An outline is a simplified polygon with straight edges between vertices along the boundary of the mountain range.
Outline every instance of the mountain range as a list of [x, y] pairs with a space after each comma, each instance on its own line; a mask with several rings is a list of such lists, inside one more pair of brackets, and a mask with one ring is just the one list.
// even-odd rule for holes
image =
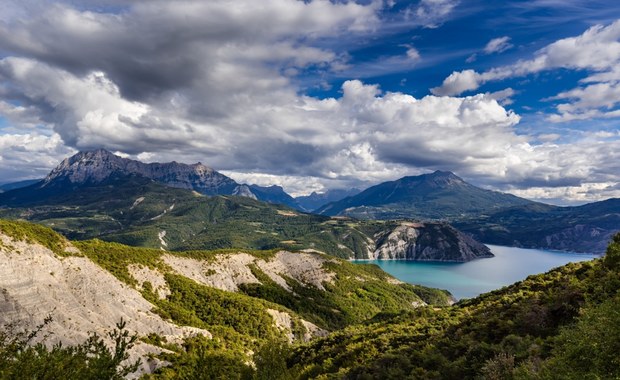
[[[156, 189], [154, 183], [169, 188], [183, 189], [210, 196], [217, 195], [234, 196], [288, 206], [301, 211], [317, 208], [315, 212], [327, 216], [342, 216], [360, 220], [413, 220], [449, 223], [478, 240], [486, 243], [531, 248], [544, 248], [579, 252], [602, 253], [614, 233], [620, 229], [620, 200], [612, 199], [576, 207], [561, 207], [535, 202], [509, 194], [478, 188], [450, 172], [441, 171], [417, 176], [411, 176], [379, 184], [358, 193], [354, 190], [341, 190], [295, 198], [291, 197], [279, 186], [266, 187], [242, 184], [200, 163], [189, 165], [175, 162], [147, 164], [117, 156], [103, 149], [89, 152], [81, 152], [65, 160], [44, 179], [37, 183], [0, 193], [0, 206], [15, 208], [37, 206], [36, 211], [29, 211], [31, 220], [43, 220], [75, 238], [82, 238], [118, 234], [139, 234], [131, 229], [150, 228], [144, 219], [130, 220], [128, 211], [110, 208], [116, 193], [121, 192], [134, 201], [143, 197], [125, 184], [137, 182], [160, 196], [169, 190]], [[269, 247], [279, 242], [300, 239], [299, 233], [292, 239], [277, 239], [266, 235], [259, 239], [254, 231], [246, 231], [246, 238], [234, 237], [222, 228], [215, 237], [229, 236], [216, 244], [212, 242], [202, 248], [219, 248], [242, 242], [249, 248]], [[167, 194], [167, 202], [159, 201], [152, 211], [165, 215], [164, 207], [180, 207], [172, 199], [177, 197], [186, 199], [186, 195]], [[81, 202], [81, 209], [71, 211], [63, 210], [61, 222], [43, 206], [74, 206]], [[109, 211], [98, 219], [99, 228], [94, 228], [84, 211], [103, 210]], [[134, 239], [138, 245], [156, 246], [158, 240], [152, 231], [149, 237], [139, 241]], [[196, 225], [186, 216], [197, 212], [184, 207], [186, 215], [177, 220], [189, 225]], [[368, 250], [356, 244], [352, 257], [369, 257], [359, 252]], [[244, 223], [253, 221], [236, 217], [227, 222]], [[231, 230], [246, 230], [236, 225], [227, 224]], [[186, 228], [179, 236], [197, 233]], [[186, 206], [196, 202], [191, 197], [185, 201]], [[178, 216], [178, 210], [165, 217]], [[80, 235], [79, 231], [84, 229], [92, 231]], [[368, 248], [372, 252], [376, 252], [377, 246]], [[16, 214], [4, 210], [3, 215]], [[99, 194], [99, 198], [93, 200], [93, 194]], [[369, 241], [376, 241], [375, 237], [369, 236]], [[185, 242], [193, 240], [183, 236]], [[338, 249], [329, 249], [333, 254]]]
[[482, 189], [472, 185], [450, 172], [437, 171], [429, 174], [403, 178], [373, 186], [356, 195], [323, 206], [315, 212], [325, 215], [339, 215], [363, 219], [384, 220], [408, 218], [427, 220], [440, 220], [449, 223], [485, 243], [530, 248], [539, 248], [578, 252], [603, 253], [613, 235], [620, 230], [620, 199], [611, 199], [575, 207], [561, 207], [535, 202], [508, 194]]
[[458, 218], [474, 217], [506, 208], [533, 204], [534, 202], [508, 194], [482, 189], [472, 185], [450, 172], [437, 171], [433, 173], [406, 177], [393, 181], [385, 182], [369, 188], [355, 195], [323, 206], [315, 211], [324, 215], [343, 215], [363, 219], [397, 219], [408, 218], [452, 220]]
[[1, 203], [11, 205], [24, 205], [45, 202], [47, 198], [84, 186], [101, 184], [116, 178], [121, 178], [131, 175], [146, 178], [171, 187], [193, 190], [206, 195], [235, 195], [244, 196], [268, 202], [288, 205], [295, 208], [299, 207], [291, 196], [285, 193], [283, 189], [277, 186], [265, 187], [241, 184], [209, 167], [199, 163], [189, 165], [175, 162], [165, 163], [146, 163], [121, 157], [103, 149], [91, 151], [80, 152], [71, 157], [65, 159], [42, 180], [26, 186], [20, 186], [20, 183], [12, 185], [13, 190], [20, 190], [16, 193], [4, 194]]
[[[33, 185], [0, 194], [0, 205], [7, 206], [0, 210], [0, 217], [29, 220], [50, 226], [70, 238], [83, 240], [97, 238], [136, 246], [170, 250], [240, 248], [245, 249], [264, 249], [317, 250], [343, 258], [372, 259], [376, 258], [445, 261], [461, 262], [492, 255], [487, 247], [445, 223], [437, 222], [418, 223], [382, 221], [358, 221], [347, 218], [334, 218], [300, 212], [284, 205], [262, 202], [242, 193], [252, 191], [270, 201], [281, 192], [281, 188], [240, 185], [220, 174], [201, 165], [163, 164], [144, 164], [112, 155], [104, 151], [82, 153], [65, 160], [43, 180]], [[239, 195], [215, 195], [215, 190], [233, 192]], [[197, 190], [210, 191], [211, 195], [200, 194]]]

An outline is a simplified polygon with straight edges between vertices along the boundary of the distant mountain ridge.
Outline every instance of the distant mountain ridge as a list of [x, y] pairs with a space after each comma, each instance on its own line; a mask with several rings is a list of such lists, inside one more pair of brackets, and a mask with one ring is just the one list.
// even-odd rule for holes
[[54, 169], [47, 176], [40, 187], [52, 186], [59, 181], [63, 182], [68, 180], [71, 184], [99, 184], [115, 175], [138, 175], [172, 187], [192, 189], [204, 194], [211, 195], [226, 193], [230, 194], [239, 185], [235, 181], [211, 168], [199, 163], [189, 165], [175, 162], [165, 163], [146, 163], [117, 156], [103, 149], [99, 149], [94, 151], [80, 152], [73, 156], [65, 159]]
[[115, 181], [120, 178], [134, 176], [146, 178], [171, 187], [193, 190], [206, 195], [235, 195], [248, 197], [272, 203], [284, 204], [295, 208], [299, 208], [295, 200], [280, 187], [276, 186], [268, 187], [240, 184], [234, 180], [201, 163], [185, 164], [176, 162], [162, 163], [146, 163], [118, 156], [104, 149], [100, 149], [92, 151], [80, 152], [70, 157], [65, 159], [42, 180], [24, 188], [20, 188], [5, 192], [0, 198], [0, 204], [15, 205], [23, 205], [31, 203], [44, 203], [46, 197], [53, 196], [81, 186], [90, 186], [104, 184], [109, 181]]
[[29, 186], [36, 183], [41, 181], [41, 179], [31, 179], [27, 180], [24, 180], [15, 182], [5, 183], [1, 185], [0, 186], [0, 193], [20, 188]]
[[378, 220], [401, 219], [440, 220], [448, 222], [464, 232], [485, 243], [520, 247], [594, 253], [603, 253], [612, 236], [620, 230], [620, 199], [611, 199], [575, 207], [561, 207], [536, 202], [503, 193], [482, 189], [472, 185], [450, 172], [437, 171], [429, 174], [403, 178], [373, 186], [358, 194], [326, 205], [317, 210], [318, 214], [347, 216], [362, 219], [374, 219]]
[[406, 177], [393, 181], [385, 182], [369, 188], [356, 195], [325, 205], [315, 212], [325, 215], [343, 215], [365, 219], [396, 219], [405, 218], [438, 219], [446, 220], [484, 213], [509, 207], [531, 204], [535, 202], [507, 194], [479, 188], [468, 183], [451, 172], [441, 171], [437, 171], [433, 173]]
[[[437, 171], [432, 173], [385, 182], [369, 188], [360, 193], [320, 207], [314, 212], [328, 216], [345, 216], [359, 219], [382, 220], [412, 220], [448, 222], [478, 240], [486, 243], [529, 248], [539, 248], [579, 252], [602, 253], [613, 234], [620, 230], [620, 200], [612, 199], [576, 207], [561, 207], [535, 202], [508, 194], [482, 189], [468, 183], [451, 172]], [[304, 211], [308, 210], [278, 186], [267, 187], [242, 184], [200, 163], [189, 165], [175, 162], [148, 164], [120, 157], [104, 150], [82, 152], [64, 160], [43, 180], [32, 185], [0, 193], [0, 207], [24, 207], [78, 204], [86, 206], [102, 203], [103, 208], [117, 195], [101, 189], [106, 186], [115, 189], [121, 184], [134, 181], [144, 187], [144, 181], [161, 184], [169, 188], [186, 189], [209, 195], [233, 195], [276, 204], [281, 204]], [[327, 194], [314, 194], [314, 200], [332, 195]], [[267, 246], [273, 243], [268, 236], [263, 236]], [[103, 198], [95, 201], [92, 194], [99, 194]], [[162, 194], [166, 190], [156, 190]], [[173, 207], [173, 202], [166, 207]]]
[[620, 231], [620, 199], [613, 198], [579, 206], [563, 207], [540, 204], [536, 204], [509, 208], [475, 218], [456, 220], [451, 224], [485, 243], [504, 245], [603, 254], [613, 235]]
[[329, 203], [339, 201], [347, 197], [359, 194], [362, 190], [355, 188], [349, 189], [334, 189], [328, 190], [322, 193], [313, 192], [309, 195], [296, 197], [295, 199], [300, 206], [307, 211], [314, 211]]

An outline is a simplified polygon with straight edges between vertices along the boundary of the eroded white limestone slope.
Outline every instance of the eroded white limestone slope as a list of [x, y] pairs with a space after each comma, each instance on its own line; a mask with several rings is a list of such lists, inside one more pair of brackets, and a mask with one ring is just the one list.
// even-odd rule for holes
[[[227, 291], [239, 292], [239, 285], [246, 284], [260, 284], [259, 279], [252, 273], [251, 265], [255, 265], [273, 281], [288, 291], [292, 291], [285, 278], [290, 278], [305, 286], [314, 286], [325, 291], [324, 283], [334, 284], [335, 273], [323, 268], [325, 262], [338, 262], [322, 255], [311, 252], [302, 252], [294, 253], [286, 251], [279, 251], [271, 258], [265, 260], [242, 252], [231, 254], [220, 254], [209, 260], [201, 260], [168, 254], [162, 255], [162, 260], [174, 271], [201, 284]], [[269, 309], [268, 312], [274, 320], [274, 324], [286, 334], [290, 341], [294, 341], [292, 321], [292, 317], [286, 312]], [[308, 321], [301, 320], [306, 332], [300, 339], [308, 341], [313, 337], [326, 335], [327, 331], [322, 329]]]
[[326, 261], [337, 262], [319, 254], [313, 253], [294, 253], [286, 251], [278, 251], [274, 257], [267, 260], [255, 257], [247, 253], [221, 254], [210, 260], [202, 260], [166, 254], [162, 256], [163, 261], [178, 273], [202, 284], [224, 290], [231, 291], [238, 291], [238, 286], [242, 284], [261, 283], [250, 270], [250, 265], [255, 265], [273, 281], [284, 288], [290, 290], [285, 277], [291, 278], [305, 285], [312, 285], [324, 291], [324, 283], [333, 283], [336, 274], [322, 267]]
[[[121, 319], [127, 322], [128, 331], [143, 336], [154, 333], [164, 337], [170, 342], [177, 342], [188, 336], [199, 334], [210, 336], [208, 331], [189, 327], [180, 327], [166, 321], [150, 311], [154, 306], [144, 299], [138, 291], [121, 282], [111, 274], [84, 257], [60, 257], [41, 245], [14, 240], [0, 232], [0, 319], [0, 324], [5, 325], [11, 323], [30, 330], [41, 323], [48, 314], [54, 319], [45, 329], [45, 333], [53, 333], [46, 339], [49, 344], [60, 341], [64, 344], [74, 344], [83, 342], [91, 331], [105, 337]], [[150, 352], [156, 352], [160, 349], [141, 343], [133, 349], [132, 357], [141, 357]]]

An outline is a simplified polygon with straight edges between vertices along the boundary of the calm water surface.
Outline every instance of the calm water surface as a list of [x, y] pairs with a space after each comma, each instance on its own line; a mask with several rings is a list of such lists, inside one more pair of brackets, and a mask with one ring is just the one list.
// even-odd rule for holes
[[470, 298], [485, 292], [491, 291], [524, 279], [529, 275], [542, 273], [570, 262], [590, 260], [600, 256], [589, 254], [580, 254], [534, 249], [526, 249], [491, 245], [487, 245], [495, 256], [491, 258], [479, 259], [465, 263], [416, 262], [401, 260], [383, 260], [357, 261], [357, 263], [373, 263], [400, 280], [414, 284], [449, 290], [457, 299]]

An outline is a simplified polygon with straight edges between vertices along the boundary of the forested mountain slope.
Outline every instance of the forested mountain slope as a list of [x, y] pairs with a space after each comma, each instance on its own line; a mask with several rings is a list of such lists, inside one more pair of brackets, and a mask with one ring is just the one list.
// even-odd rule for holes
[[[451, 299], [446, 292], [402, 283], [374, 266], [360, 266], [315, 252], [253, 251], [248, 250], [172, 252], [130, 247], [98, 240], [71, 242], [49, 229], [35, 224], [0, 220], [0, 322], [3, 327], [12, 326], [33, 330], [49, 316], [53, 319], [41, 334], [50, 343], [78, 344], [94, 332], [103, 336], [123, 319], [129, 332], [141, 338], [131, 352], [131, 357], [143, 359], [142, 371], [149, 372], [161, 366], [163, 360], [176, 364], [162, 372], [178, 374], [188, 372], [187, 361], [197, 360], [192, 353], [200, 349], [202, 354], [237, 368], [234, 373], [251, 372], [252, 352], [271, 342], [306, 340], [369, 319], [379, 313], [414, 309], [427, 304], [448, 305]], [[0, 363], [4, 351], [0, 343]], [[149, 361], [149, 353], [158, 357]], [[6, 333], [0, 329], [0, 338]]]
[[245, 197], [227, 196], [205, 196], [189, 190], [169, 187], [142, 177], [128, 176], [108, 180], [105, 184], [82, 186], [69, 192], [62, 192], [49, 197], [44, 204], [0, 209], [0, 217], [25, 219], [52, 227], [72, 239], [96, 238], [137, 246], [169, 250], [236, 248], [247, 249], [270, 249], [279, 248], [292, 250], [313, 249], [344, 258], [405, 258], [429, 260], [462, 261], [491, 256], [489, 249], [444, 223], [419, 223], [379, 221], [357, 221], [345, 218], [335, 218], [303, 213], [284, 206], [265, 203]]
[[589, 262], [570, 264], [540, 275], [535, 275], [508, 287], [464, 301], [445, 309], [424, 308], [401, 314], [378, 317], [373, 321], [349, 328], [295, 349], [288, 359], [290, 371], [300, 378], [395, 379], [612, 379], [620, 378], [620, 362], [617, 355], [620, 346], [620, 233], [608, 247], [605, 258]]

